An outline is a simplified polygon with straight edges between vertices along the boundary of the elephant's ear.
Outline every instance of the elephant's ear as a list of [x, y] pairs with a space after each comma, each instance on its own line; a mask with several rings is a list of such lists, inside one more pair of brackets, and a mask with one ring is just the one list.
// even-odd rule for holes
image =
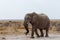
[[37, 20], [37, 15], [34, 15], [32, 19], [33, 22], [36, 22]]

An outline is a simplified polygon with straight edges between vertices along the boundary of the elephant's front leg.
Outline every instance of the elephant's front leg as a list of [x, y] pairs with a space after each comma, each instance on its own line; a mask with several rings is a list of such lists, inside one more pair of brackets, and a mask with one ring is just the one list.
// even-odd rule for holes
[[35, 28], [36, 27], [32, 26], [31, 38], [34, 38], [34, 34]]
[[43, 29], [40, 29], [41, 34], [40, 37], [44, 37]]
[[35, 28], [35, 32], [38, 38], [39, 37], [40, 37], [38, 33], [37, 28]]

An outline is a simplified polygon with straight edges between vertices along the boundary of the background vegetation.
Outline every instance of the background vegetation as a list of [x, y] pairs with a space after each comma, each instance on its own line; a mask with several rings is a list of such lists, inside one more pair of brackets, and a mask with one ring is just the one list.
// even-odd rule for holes
[[[24, 21], [22, 20], [0, 20], [0, 34], [24, 34], [25, 30], [23, 24]], [[60, 33], [60, 20], [58, 19], [53, 19], [49, 22], [52, 22], [50, 24], [49, 33]], [[31, 24], [29, 24], [29, 28], [31, 31]]]

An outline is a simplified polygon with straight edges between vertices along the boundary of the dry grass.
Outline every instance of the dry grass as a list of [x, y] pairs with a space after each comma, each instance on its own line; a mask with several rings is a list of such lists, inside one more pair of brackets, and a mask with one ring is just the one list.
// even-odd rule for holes
[[[11, 20], [13, 22], [17, 22], [17, 24], [20, 23], [20, 26], [13, 25], [11, 22], [12, 26], [6, 26], [0, 27], [0, 34], [24, 34], [25, 30], [23, 25], [23, 21], [21, 20]], [[51, 26], [49, 30], [49, 33], [55, 33], [53, 34], [60, 33], [60, 31], [56, 31], [57, 27], [54, 26], [58, 23], [60, 23], [60, 20], [51, 20], [52, 23], [51, 24]], [[8, 20], [0, 20], [0, 23], [5, 23], [10, 21], [10, 20], [6, 21]], [[32, 25], [29, 25], [30, 29], [31, 27], [30, 26]], [[53, 26], [52, 24], [53, 22], [54, 24]]]

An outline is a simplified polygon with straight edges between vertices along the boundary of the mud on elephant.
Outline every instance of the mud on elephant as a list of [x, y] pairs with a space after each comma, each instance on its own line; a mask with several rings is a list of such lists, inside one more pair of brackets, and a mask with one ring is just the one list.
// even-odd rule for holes
[[[29, 33], [28, 24], [30, 23], [32, 26], [31, 38], [34, 38], [34, 31], [36, 33], [37, 37], [43, 37], [44, 35], [43, 30], [46, 30], [46, 34], [45, 37], [48, 37], [48, 32], [50, 24], [50, 20], [47, 15], [43, 14], [38, 14], [34, 12], [30, 13], [29, 13], [25, 15], [24, 22], [24, 26], [27, 32], [25, 34], [27, 35]], [[41, 34], [41, 35], [38, 34], [37, 29], [39, 29]]]

